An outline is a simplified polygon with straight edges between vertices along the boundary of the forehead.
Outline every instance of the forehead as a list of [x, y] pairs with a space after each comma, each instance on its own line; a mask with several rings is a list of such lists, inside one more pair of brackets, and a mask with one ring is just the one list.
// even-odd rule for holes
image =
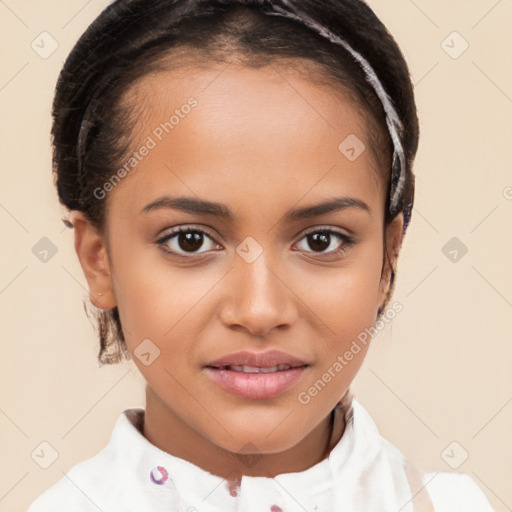
[[[202, 109], [221, 110], [224, 117], [231, 123], [255, 114], [261, 119], [272, 117], [284, 113], [289, 115], [278, 120], [284, 125], [291, 113], [311, 122], [322, 122], [332, 130], [337, 130], [343, 121], [359, 131], [364, 136], [367, 129], [367, 116], [356, 93], [328, 77], [320, 65], [307, 59], [283, 59], [259, 68], [250, 67], [236, 61], [225, 63], [201, 63], [194, 65], [182, 57], [175, 62], [165, 60], [159, 64], [168, 70], [147, 73], [131, 86], [124, 97], [124, 102], [139, 115], [139, 127], [153, 115], [165, 116], [165, 111], [181, 105], [192, 95], [200, 101]], [[264, 105], [265, 111], [260, 110]]]
[[[152, 147], [111, 195], [124, 195], [130, 204], [143, 207], [142, 202], [162, 195], [164, 189], [182, 189], [196, 195], [211, 196], [214, 190], [218, 200], [228, 201], [236, 181], [237, 195], [265, 193], [270, 202], [270, 191], [275, 191], [278, 198], [283, 186], [297, 202], [308, 189], [312, 195], [329, 193], [333, 186], [344, 192], [366, 196], [366, 202], [380, 202], [382, 185], [375, 162], [371, 155], [365, 120], [349, 95], [320, 82], [312, 74], [309, 80], [304, 69], [274, 64], [256, 69], [233, 63], [225, 63], [205, 68], [183, 68], [146, 75], [124, 97], [125, 106], [133, 110], [132, 152], [147, 145]], [[348, 158], [351, 147], [360, 154], [355, 160]]]

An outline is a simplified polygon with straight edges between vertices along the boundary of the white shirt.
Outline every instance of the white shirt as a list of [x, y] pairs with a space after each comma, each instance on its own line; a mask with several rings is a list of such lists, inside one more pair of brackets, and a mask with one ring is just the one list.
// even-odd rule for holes
[[119, 417], [107, 446], [94, 456], [72, 467], [65, 476], [36, 499], [27, 512], [236, 512], [492, 512], [492, 508], [481, 490], [470, 476], [458, 473], [440, 472], [423, 473], [411, 468], [399, 450], [382, 437], [369, 414], [354, 397], [345, 415], [345, 429], [342, 436], [325, 459], [302, 472], [278, 474], [275, 478], [243, 476], [239, 488], [231, 493], [225, 479], [208, 472], [190, 462], [165, 452], [152, 444], [142, 435], [144, 408], [126, 409]]

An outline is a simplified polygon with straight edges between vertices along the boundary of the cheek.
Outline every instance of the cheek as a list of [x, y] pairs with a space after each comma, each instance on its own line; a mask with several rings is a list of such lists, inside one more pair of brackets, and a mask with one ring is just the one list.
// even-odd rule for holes
[[300, 296], [307, 297], [306, 302], [325, 324], [334, 332], [337, 339], [350, 339], [366, 327], [373, 324], [379, 303], [379, 288], [382, 265], [382, 246], [377, 242], [367, 243], [348, 257], [340, 267], [331, 269], [321, 268], [316, 268], [313, 276], [311, 270], [305, 272], [303, 281], [304, 288]]
[[325, 333], [322, 339], [317, 340], [323, 345], [319, 353], [318, 365], [308, 384], [302, 388], [298, 397], [299, 402], [321, 410], [326, 402], [335, 403], [350, 385], [363, 363], [371, 341], [371, 337], [368, 329], [373, 326], [378, 305], [378, 291], [381, 269], [381, 261], [376, 255], [380, 254], [378, 244], [360, 251], [351, 263], [328, 272], [317, 272], [316, 279], [306, 279], [307, 284], [302, 295], [307, 297], [307, 305], [316, 315], [309, 315], [310, 320], [317, 318], [317, 330]]
[[180, 344], [172, 343], [172, 339], [186, 339], [186, 332], [197, 319], [197, 311], [201, 311], [201, 301], [207, 301], [208, 294], [219, 280], [220, 274], [211, 267], [181, 268], [164, 257], [156, 249], [144, 247], [138, 251], [124, 252], [123, 256], [118, 257], [114, 263], [113, 281], [123, 328], [128, 346], [133, 349], [144, 339], [149, 338], [159, 345], [173, 345], [173, 351], [180, 351]]

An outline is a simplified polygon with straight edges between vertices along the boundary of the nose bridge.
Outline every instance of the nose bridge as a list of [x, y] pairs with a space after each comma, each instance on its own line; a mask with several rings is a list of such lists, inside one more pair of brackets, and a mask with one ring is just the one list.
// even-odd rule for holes
[[264, 334], [274, 327], [290, 323], [294, 316], [293, 295], [282, 281], [277, 270], [277, 260], [270, 249], [265, 249], [253, 240], [245, 240], [237, 249], [230, 279], [229, 293], [224, 310], [224, 320], [229, 324], [239, 324], [255, 334]]
[[241, 282], [246, 284], [245, 294], [253, 299], [261, 298], [270, 299], [275, 298], [276, 286], [279, 281], [272, 268], [273, 263], [275, 268], [275, 259], [273, 262], [269, 251], [263, 251], [254, 261], [248, 262], [242, 258], [239, 258], [238, 267]]

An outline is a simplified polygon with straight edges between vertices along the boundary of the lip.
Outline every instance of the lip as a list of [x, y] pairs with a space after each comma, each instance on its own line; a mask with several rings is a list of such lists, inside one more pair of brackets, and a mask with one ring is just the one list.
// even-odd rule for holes
[[250, 366], [264, 368], [272, 367], [282, 364], [295, 367], [308, 365], [305, 361], [286, 353], [276, 350], [271, 350], [258, 353], [245, 351], [229, 354], [206, 364], [205, 367], [214, 367], [221, 368], [225, 366]]
[[[283, 393], [297, 382], [305, 372], [309, 364], [295, 356], [276, 350], [271, 350], [259, 353], [245, 351], [229, 354], [213, 361], [203, 367], [210, 378], [225, 391], [249, 399], [266, 399], [275, 397]], [[248, 373], [229, 369], [228, 366], [247, 366], [259, 368], [272, 368], [280, 365], [286, 365], [292, 367], [285, 370], [279, 370], [266, 373]]]
[[266, 399], [275, 397], [284, 392], [296, 383], [302, 377], [308, 366], [301, 366], [284, 370], [268, 373], [246, 373], [238, 371], [209, 367], [205, 368], [207, 375], [224, 390], [230, 393], [249, 399]]

